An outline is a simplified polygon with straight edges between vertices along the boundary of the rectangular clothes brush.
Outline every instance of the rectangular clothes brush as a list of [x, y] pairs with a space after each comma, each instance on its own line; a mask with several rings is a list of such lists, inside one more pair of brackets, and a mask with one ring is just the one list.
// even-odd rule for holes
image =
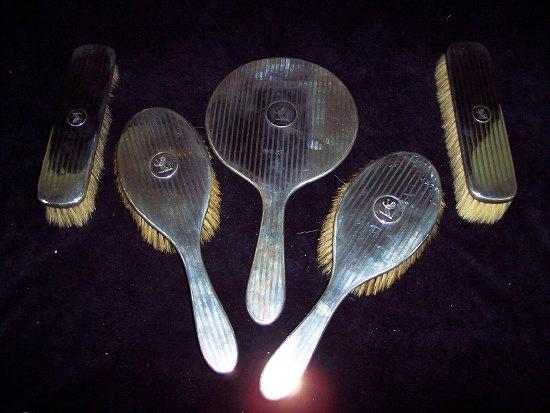
[[435, 72], [438, 100], [440, 107], [447, 148], [454, 180], [454, 189], [458, 214], [467, 221], [490, 224], [496, 222], [504, 215], [516, 193], [517, 187], [513, 163], [501, 105], [497, 90], [493, 65], [487, 49], [481, 44], [469, 42], [451, 43], [444, 55], [439, 59]]
[[60, 227], [81, 226], [87, 223], [95, 209], [95, 200], [101, 171], [103, 167], [103, 155], [106, 139], [111, 122], [111, 117], [108, 104], [111, 93], [118, 80], [118, 73], [115, 63], [115, 53], [110, 47], [99, 45], [82, 45], [73, 52], [58, 100], [53, 123], [39, 178], [37, 194], [39, 201], [46, 206], [46, 217], [48, 222]]

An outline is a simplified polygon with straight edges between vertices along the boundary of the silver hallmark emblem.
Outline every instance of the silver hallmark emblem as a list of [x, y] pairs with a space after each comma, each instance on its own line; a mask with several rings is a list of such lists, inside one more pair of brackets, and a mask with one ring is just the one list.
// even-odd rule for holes
[[401, 216], [403, 211], [403, 207], [401, 202], [396, 198], [389, 195], [385, 195], [380, 197], [374, 202], [373, 207], [374, 214], [379, 221], [383, 223], [389, 224], [397, 222]]
[[490, 120], [492, 116], [491, 112], [489, 108], [483, 105], [476, 105], [472, 110], [472, 115], [477, 122], [482, 123], [486, 123]]
[[296, 109], [291, 103], [284, 101], [273, 102], [268, 108], [267, 111], [267, 118], [269, 122], [275, 126], [280, 127], [284, 127], [288, 126], [294, 122], [296, 118]]
[[177, 158], [173, 155], [169, 153], [159, 153], [152, 158], [150, 162], [150, 171], [155, 177], [164, 179], [171, 178], [176, 172], [178, 167], [178, 163]]
[[68, 112], [67, 116], [67, 120], [68, 124], [74, 127], [78, 127], [83, 125], [86, 122], [87, 118], [87, 114], [85, 110], [81, 109], [73, 109]]

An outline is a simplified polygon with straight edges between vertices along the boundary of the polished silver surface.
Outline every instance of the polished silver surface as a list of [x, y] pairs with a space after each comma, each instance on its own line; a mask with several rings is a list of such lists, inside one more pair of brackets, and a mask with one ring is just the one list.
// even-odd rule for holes
[[263, 205], [263, 212], [260, 231], [247, 289], [246, 301], [249, 314], [259, 324], [270, 324], [278, 317], [283, 307], [285, 298], [284, 257], [284, 208], [289, 197], [296, 189], [330, 172], [347, 156], [355, 139], [357, 130], [357, 111], [352, 97], [346, 87], [331, 73], [322, 67], [302, 60], [287, 58], [272, 58], [252, 62], [235, 70], [218, 85], [209, 102], [206, 115], [206, 129], [210, 143], [218, 157], [230, 168], [253, 184], [261, 194]]
[[512, 158], [501, 106], [497, 90], [493, 65], [487, 49], [479, 43], [462, 42], [450, 44], [445, 56], [450, 86], [467, 186], [470, 193], [477, 200], [488, 203], [500, 203], [512, 201], [516, 193], [517, 186]]
[[200, 232], [207, 209], [212, 185], [212, 172], [208, 151], [193, 127], [180, 115], [170, 110], [161, 108], [151, 108], [139, 112], [126, 125], [118, 146], [117, 163], [120, 183], [129, 200], [138, 213], [151, 225], [171, 241], [177, 250], [185, 266], [190, 289], [197, 333], [200, 347], [206, 361], [215, 372], [226, 373], [233, 371], [237, 361], [237, 345], [232, 327], [213, 289], [202, 261], [200, 249]]
[[59, 96], [52, 127], [39, 178], [37, 195], [40, 202], [51, 207], [72, 207], [78, 205], [84, 198], [89, 182], [98, 141], [108, 100], [115, 67], [115, 53], [111, 48], [99, 45], [84, 45], [74, 50]]
[[338, 208], [334, 225], [333, 254], [333, 267], [331, 277], [325, 292], [309, 314], [287, 338], [266, 364], [260, 379], [260, 387], [264, 396], [270, 399], [279, 399], [287, 396], [297, 387], [326, 326], [341, 301], [357, 286], [400, 265], [411, 256], [428, 237], [436, 223], [442, 194], [439, 177], [435, 168], [428, 160], [417, 154], [406, 152], [397, 152], [379, 159], [368, 165], [349, 185]]

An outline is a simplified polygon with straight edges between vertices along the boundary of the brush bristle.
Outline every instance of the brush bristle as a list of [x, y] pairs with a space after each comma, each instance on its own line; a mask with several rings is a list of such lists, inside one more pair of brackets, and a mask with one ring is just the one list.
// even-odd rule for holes
[[211, 168], [212, 184], [208, 206], [201, 230], [201, 243], [203, 244], [211, 240], [219, 228], [221, 220], [221, 195], [219, 182], [213, 170]]
[[[353, 293], [358, 296], [369, 295], [374, 295], [387, 289], [393, 285], [408, 269], [420, 256], [428, 244], [437, 233], [439, 225], [439, 221], [445, 205], [442, 195], [438, 210], [437, 221], [426, 239], [413, 254], [397, 267], [366, 282], [354, 289]], [[322, 225], [317, 251], [317, 257], [319, 266], [323, 274], [330, 278], [332, 272], [333, 256], [334, 223], [339, 206], [352, 178], [349, 182], [343, 184], [338, 190], [336, 195], [333, 199], [330, 211], [325, 218]]]
[[337, 211], [343, 196], [349, 185], [349, 181], [341, 185], [338, 189], [336, 194], [333, 199], [329, 212], [323, 221], [317, 248], [317, 258], [319, 267], [324, 275], [330, 276], [332, 271], [333, 255], [333, 247], [334, 225]]
[[[87, 223], [95, 210], [95, 202], [100, 178], [104, 165], [104, 153], [108, 134], [112, 121], [111, 111], [109, 105], [107, 105], [104, 114], [92, 167], [91, 175], [86, 192], [82, 201], [78, 205], [68, 208], [64, 208], [46, 207], [46, 218], [48, 223], [56, 225], [63, 228], [74, 226], [81, 227]], [[112, 98], [112, 93], [117, 84], [119, 79], [118, 68], [115, 66], [108, 98]]]
[[437, 96], [440, 108], [447, 150], [450, 161], [454, 182], [454, 189], [457, 212], [465, 221], [491, 224], [499, 220], [504, 214], [509, 207], [510, 203], [493, 204], [481, 202], [474, 198], [470, 193], [467, 186], [456, 121], [446, 63], [445, 54], [437, 62], [435, 73]]
[[[128, 210], [139, 228], [142, 238], [155, 249], [162, 252], [171, 253], [175, 253], [175, 248], [169, 240], [146, 221], [135, 209], [128, 198], [121, 184], [118, 172], [117, 160], [115, 154], [115, 172], [117, 188], [119, 194], [124, 205]], [[221, 211], [221, 195], [219, 183], [213, 170], [211, 170], [212, 174], [212, 183], [208, 206], [201, 229], [200, 239], [202, 244], [211, 240], [220, 226], [221, 218], [220, 209]], [[117, 149], [115, 153], [118, 153], [118, 146]]]
[[[130, 214], [136, 223], [143, 239], [155, 249], [162, 252], [170, 253], [174, 253], [175, 249], [168, 239], [159, 232], [144, 219], [135, 209], [128, 198], [123, 188], [119, 178], [117, 162], [115, 157], [115, 172], [117, 189], [123, 204], [130, 213]], [[118, 153], [118, 149], [117, 151], [114, 153]]]

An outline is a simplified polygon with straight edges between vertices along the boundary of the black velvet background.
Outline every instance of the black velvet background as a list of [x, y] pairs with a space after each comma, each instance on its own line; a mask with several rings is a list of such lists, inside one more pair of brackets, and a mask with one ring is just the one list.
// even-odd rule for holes
[[[548, 100], [548, 15], [542, 7], [519, 3], [511, 6], [422, 4], [329, 4], [276, 1], [238, 5], [218, 2], [92, 5], [88, 2], [48, 2], [4, 7], [3, 78], [1, 165], [2, 230], [0, 244], [0, 411], [215, 411], [219, 412], [294, 411], [422, 411], [477, 410], [483, 408], [542, 410], [549, 407], [548, 258]], [[227, 73], [250, 60], [274, 56], [297, 57], [321, 64], [346, 83], [356, 101], [360, 120], [359, 135], [349, 156], [334, 173], [301, 189], [290, 198], [285, 215], [287, 302], [280, 319], [270, 327], [257, 326], [246, 314], [244, 295], [261, 215], [260, 197], [250, 185], [213, 159], [222, 187], [222, 228], [212, 242], [203, 248], [204, 262], [235, 330], [240, 352], [237, 370], [226, 378], [211, 372], [202, 359], [194, 331], [188, 286], [178, 257], [156, 252], [142, 241], [134, 223], [117, 196], [112, 167], [114, 146], [127, 120], [141, 108], [164, 105], [182, 114], [204, 134], [204, 111], [211, 92]], [[340, 183], [370, 160], [395, 150], [413, 150], [426, 156], [438, 167], [448, 200], [439, 235], [401, 281], [380, 296], [345, 300], [331, 322], [307, 372], [301, 394], [276, 404], [263, 401], [258, 390], [258, 376], [267, 358], [316, 302], [326, 283], [316, 266], [315, 253], [319, 226]], [[487, 46], [495, 63], [518, 180], [518, 195], [506, 216], [494, 226], [476, 226], [458, 219], [432, 76], [436, 60], [451, 41], [475, 40]], [[36, 185], [57, 95], [72, 50], [83, 43], [110, 44], [116, 51], [121, 80], [111, 105], [114, 117], [105, 157], [106, 164], [92, 221], [82, 229], [60, 230], [46, 224], [42, 207], [36, 200]]]

